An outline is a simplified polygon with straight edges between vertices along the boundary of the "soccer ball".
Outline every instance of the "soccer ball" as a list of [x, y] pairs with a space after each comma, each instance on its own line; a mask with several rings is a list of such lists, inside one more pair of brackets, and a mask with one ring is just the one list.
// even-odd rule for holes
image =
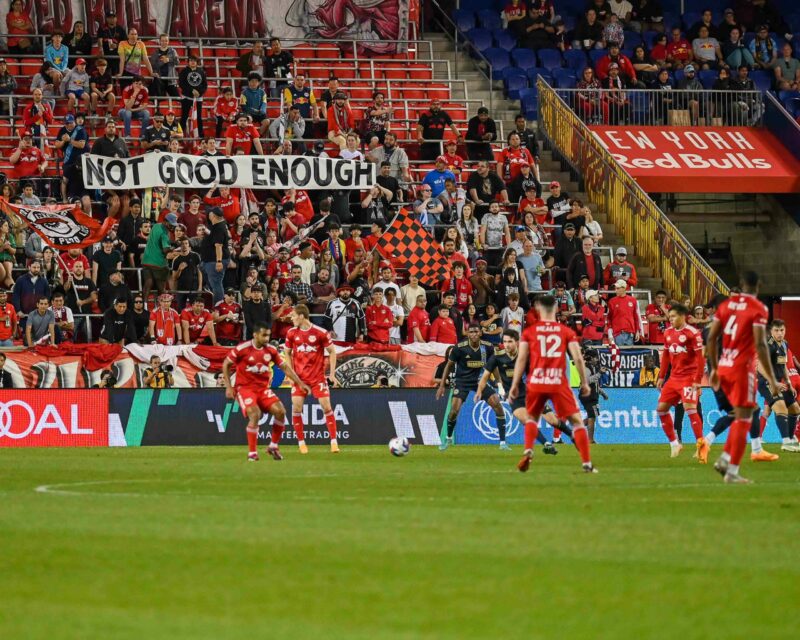
[[410, 444], [407, 438], [403, 437], [396, 437], [391, 439], [388, 445], [391, 454], [397, 457], [401, 457], [407, 455], [410, 451]]

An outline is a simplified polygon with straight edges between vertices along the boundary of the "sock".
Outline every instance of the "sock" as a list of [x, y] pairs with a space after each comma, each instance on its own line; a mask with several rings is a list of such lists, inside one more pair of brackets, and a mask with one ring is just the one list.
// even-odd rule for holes
[[537, 442], [543, 445], [547, 444], [547, 440], [540, 429], [537, 428], [536, 442]]
[[297, 439], [299, 444], [303, 444], [305, 440], [304, 427], [302, 417], [302, 415], [297, 414], [292, 416], [292, 424], [296, 434]]
[[691, 427], [695, 437], [698, 440], [703, 437], [703, 423], [702, 416], [698, 413], [696, 409], [687, 409], [686, 413], [689, 417]]
[[506, 436], [506, 421], [504, 411], [501, 415], [496, 415], [496, 421], [499, 434], [499, 439], [501, 442], [505, 442]]
[[750, 435], [751, 439], [761, 437], [762, 431], [760, 424], [761, 418], [759, 414], [759, 410], [756, 409], [751, 421]]
[[798, 430], [798, 414], [788, 414], [789, 437], [791, 438], [797, 436]]
[[524, 433], [524, 446], [526, 451], [533, 449], [534, 442], [537, 438], [537, 435], [539, 431], [538, 426], [535, 421], [531, 420], [527, 420], [525, 424]]
[[781, 436], [784, 442], [791, 439], [791, 435], [789, 431], [789, 427], [788, 416], [784, 414], [775, 414], [775, 419]]
[[673, 423], [673, 419], [669, 411], [664, 412], [657, 412], [662, 425], [662, 428], [667, 437], [669, 442], [672, 443], [677, 441], [677, 437]]
[[591, 463], [590, 452], [590, 445], [587, 431], [584, 427], [580, 427], [573, 430], [573, 438], [583, 463]]
[[285, 424], [283, 420], [279, 421], [276, 419], [273, 423], [271, 434], [271, 439], [270, 446], [278, 446], [284, 430]]
[[739, 471], [739, 467], [740, 468], [738, 464], [729, 464], [727, 473], [731, 475], [738, 475]]
[[248, 443], [249, 453], [253, 453], [257, 451], [257, 444], [258, 432], [259, 430], [258, 425], [252, 426], [248, 425], [246, 430]]
[[716, 436], [715, 432], [713, 430], [706, 434], [704, 439], [709, 446], [711, 446], [715, 440]]
[[762, 440], [760, 437], [751, 438], [751, 451], [754, 453], [760, 453], [762, 450]]
[[330, 435], [330, 439], [332, 444], [337, 444], [337, 429], [335, 415], [332, 410], [330, 413], [325, 414], [327, 428]]
[[760, 433], [762, 436], [765, 429], [767, 421], [767, 418], [763, 413], [760, 418], [759, 424], [760, 426]]
[[561, 436], [561, 430], [558, 428], [554, 428], [553, 433], [554, 440], [557, 439], [559, 439]]
[[559, 425], [560, 432], [562, 432], [572, 439], [574, 440], [573, 434], [573, 430], [570, 425], [563, 421], [561, 421]]
[[452, 439], [456, 425], [457, 415], [456, 417], [448, 418], [447, 423], [447, 437]]
[[747, 437], [750, 427], [750, 420], [737, 419], [733, 422], [729, 436], [729, 440], [731, 445], [729, 451], [732, 465], [737, 465], [737, 471], [731, 471], [731, 473], [737, 473], [739, 464], [743, 456], [746, 446]]
[[712, 429], [712, 432], [716, 438], [716, 436], [721, 434], [730, 427], [735, 417], [728, 415], [723, 415], [716, 421]]
[[676, 434], [677, 439], [680, 441], [682, 440], [682, 429], [685, 412], [685, 409], [682, 403], [677, 405], [676, 404], [674, 415], [673, 428]]

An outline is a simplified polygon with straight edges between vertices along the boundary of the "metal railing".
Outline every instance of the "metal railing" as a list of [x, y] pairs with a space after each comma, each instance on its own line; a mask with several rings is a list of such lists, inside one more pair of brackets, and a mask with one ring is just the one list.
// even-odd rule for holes
[[748, 91], [631, 89], [623, 91], [599, 89], [555, 88], [556, 93], [586, 124], [625, 125], [645, 126], [649, 125], [690, 126], [762, 126], [765, 108], [765, 97], [760, 91]]
[[688, 296], [693, 302], [706, 302], [716, 293], [728, 293], [728, 286], [704, 260], [648, 195], [603, 146], [581, 119], [541, 76], [538, 80], [539, 108], [539, 125], [547, 141], [576, 172], [581, 174], [589, 200], [597, 204], [629, 246], [633, 246], [642, 263], [653, 270], [654, 277], [662, 279], [666, 289], [671, 290], [673, 297]]

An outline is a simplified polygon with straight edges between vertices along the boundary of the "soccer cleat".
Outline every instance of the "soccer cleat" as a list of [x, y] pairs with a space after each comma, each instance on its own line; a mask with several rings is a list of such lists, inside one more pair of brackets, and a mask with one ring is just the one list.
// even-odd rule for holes
[[260, 460], [259, 456], [257, 452], [249, 452], [248, 455], [248, 461], [251, 462], [256, 462]]
[[586, 463], [583, 463], [582, 466], [584, 472], [589, 473], [598, 473], [598, 470], [592, 466], [594, 465], [590, 462]]
[[794, 444], [790, 442], [788, 443], [783, 443], [780, 450], [795, 453], [800, 453], [800, 446]]
[[727, 484], [749, 484], [753, 482], [737, 474], [726, 473], [724, 476], [724, 482]]
[[683, 448], [682, 444], [675, 440], [676, 444], [670, 443], [671, 453], [671, 458], [675, 458], [679, 456]]
[[710, 444], [709, 446], [704, 438], [697, 439], [696, 447], [696, 451], [698, 460], [700, 464], [708, 464], [708, 456], [710, 449]]
[[279, 461], [283, 459], [283, 457], [279, 450], [278, 446], [269, 445], [266, 451], [268, 455], [270, 455], [274, 460]]
[[332, 442], [330, 445], [331, 452], [334, 453], [339, 453], [340, 451], [337, 443]]
[[532, 457], [532, 453], [526, 453], [522, 458], [518, 464], [517, 467], [520, 472], [527, 472], [530, 466], [531, 461]]
[[723, 476], [726, 476], [729, 464], [729, 461], [721, 457], [714, 463], [714, 469]]
[[510, 450], [510, 446], [505, 442], [501, 442], [498, 449], [507, 451]]
[[750, 457], [751, 461], [758, 462], [769, 462], [773, 461], [778, 460], [780, 456], [766, 451], [762, 449], [762, 450], [757, 453], [753, 452]]
[[557, 455], [558, 451], [556, 447], [552, 444], [552, 443], [548, 442], [543, 445], [543, 453], [547, 455]]
[[554, 444], [561, 444], [562, 442], [561, 436], [557, 438], [553, 438], [555, 439], [551, 442]]
[[440, 443], [439, 449], [442, 451], [446, 450], [448, 447], [454, 444], [453, 438], [451, 437], [447, 437], [444, 442]]
[[300, 454], [308, 454], [308, 449], [307, 444], [303, 443], [298, 445]]

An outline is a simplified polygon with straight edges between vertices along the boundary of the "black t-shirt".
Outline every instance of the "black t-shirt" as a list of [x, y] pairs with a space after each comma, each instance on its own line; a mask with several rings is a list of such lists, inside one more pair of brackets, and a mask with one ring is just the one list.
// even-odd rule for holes
[[569, 204], [569, 199], [568, 195], [562, 192], [560, 196], [556, 197], [552, 195], [547, 198], [546, 203], [548, 210], [553, 213], [555, 224], [565, 224], [565, 215], [571, 211], [571, 207]]
[[163, 125], [158, 130], [155, 126], [150, 126], [144, 131], [143, 140], [149, 144], [155, 142], [164, 143], [157, 146], [149, 148], [149, 151], [157, 149], [166, 150], [170, 139], [170, 129]]
[[429, 112], [423, 113], [420, 117], [418, 122], [423, 128], [423, 135], [424, 139], [439, 140], [443, 139], [444, 132], [446, 128], [453, 124], [451, 117], [447, 112], [441, 110], [435, 114]]
[[130, 289], [126, 284], [122, 283], [118, 285], [112, 285], [109, 281], [99, 287], [98, 301], [101, 311], [105, 311], [111, 307], [116, 299], [121, 298], [127, 300], [129, 308], [132, 306], [132, 297]]
[[[292, 53], [283, 49], [280, 53], [266, 56], [265, 61], [265, 76], [268, 78], [280, 78], [284, 79], [288, 78], [294, 58]], [[286, 81], [282, 82], [276, 81], [276, 85], [285, 85]]]
[[91, 313], [91, 302], [80, 308], [76, 300], [80, 299], [83, 300], [88, 298], [92, 292], [96, 291], [96, 287], [93, 281], [88, 277], [78, 280], [73, 275], [72, 282], [72, 286], [66, 290], [65, 300], [66, 306], [70, 308], [75, 313]]
[[147, 245], [149, 236], [145, 237], [137, 233], [132, 243], [129, 248], [129, 255], [133, 255], [134, 264], [137, 266], [141, 266], [141, 259]]
[[226, 223], [223, 220], [210, 226], [209, 233], [203, 240], [201, 244], [200, 257], [203, 262], [216, 262], [217, 258], [215, 245], [222, 244], [222, 260], [230, 259], [230, 251], [228, 245], [229, 234]]
[[491, 202], [505, 188], [505, 184], [499, 176], [494, 171], [489, 171], [485, 177], [481, 177], [476, 171], [471, 174], [467, 182], [467, 191], [475, 188], [479, 199], [485, 202]]
[[122, 255], [118, 250], [114, 249], [109, 253], [107, 253], [101, 249], [93, 254], [92, 262], [98, 264], [98, 270], [96, 282], [101, 283], [107, 282], [110, 274], [116, 269], [118, 264], [121, 264], [123, 259]]
[[113, 306], [105, 312], [103, 316], [103, 327], [100, 336], [110, 343], [117, 343], [124, 339], [129, 342], [133, 341], [136, 337], [132, 319], [132, 314], [130, 310], [126, 310], [123, 314], [119, 315]]
[[150, 312], [144, 309], [140, 312], [132, 311], [132, 320], [134, 327], [135, 336], [137, 341], [140, 341], [147, 335], [149, 327]]
[[[377, 175], [376, 183], [382, 187], [390, 191], [394, 196], [395, 201], [396, 199], [398, 190], [401, 188], [398, 180], [392, 176], [385, 176]], [[381, 198], [387, 208], [390, 206], [390, 202], [382, 195]]]
[[482, 340], [478, 348], [474, 349], [469, 345], [469, 341], [465, 340], [457, 344], [450, 353], [449, 360], [454, 363], [455, 372], [454, 381], [456, 387], [476, 388], [485, 366], [490, 357], [494, 354], [494, 346], [490, 343]]
[[[504, 388], [506, 392], [511, 388], [516, 364], [516, 357], [511, 358], [507, 352], [504, 350], [495, 353], [490, 357], [484, 369], [493, 374], [497, 371], [498, 372]], [[525, 376], [523, 375], [522, 383], [518, 386], [519, 392], [519, 397], [524, 399], [525, 395]]]
[[197, 291], [199, 283], [197, 269], [200, 264], [200, 256], [191, 250], [187, 255], [180, 255], [173, 260], [171, 266], [171, 271], [176, 272], [182, 263], [187, 265], [176, 279], [176, 283], [178, 291]]

